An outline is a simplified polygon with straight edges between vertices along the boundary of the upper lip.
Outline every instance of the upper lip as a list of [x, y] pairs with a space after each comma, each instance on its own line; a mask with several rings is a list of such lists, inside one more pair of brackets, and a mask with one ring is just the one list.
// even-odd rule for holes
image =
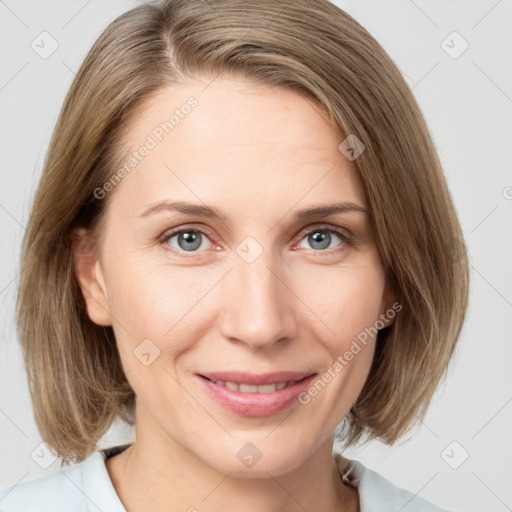
[[214, 381], [232, 382], [239, 384], [266, 385], [266, 384], [295, 381], [299, 381], [315, 373], [310, 371], [306, 372], [280, 371], [281, 372], [264, 373], [258, 374], [242, 372], [211, 372], [201, 373], [200, 375]]

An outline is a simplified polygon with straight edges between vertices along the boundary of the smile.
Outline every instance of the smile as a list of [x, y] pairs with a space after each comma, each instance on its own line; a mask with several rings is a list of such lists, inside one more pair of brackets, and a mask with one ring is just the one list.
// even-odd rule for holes
[[295, 383], [297, 381], [293, 381], [274, 383], [266, 384], [262, 385], [240, 384], [234, 382], [217, 380], [215, 381], [211, 381], [218, 385], [223, 386], [234, 391], [238, 391], [244, 393], [271, 393], [284, 388], [290, 385]]
[[299, 394], [307, 388], [315, 377], [316, 373], [306, 372], [277, 372], [270, 374], [260, 375], [237, 372], [224, 372], [197, 375], [207, 396], [223, 409], [241, 416], [252, 417], [261, 417], [274, 415], [294, 406], [300, 405], [298, 398]]

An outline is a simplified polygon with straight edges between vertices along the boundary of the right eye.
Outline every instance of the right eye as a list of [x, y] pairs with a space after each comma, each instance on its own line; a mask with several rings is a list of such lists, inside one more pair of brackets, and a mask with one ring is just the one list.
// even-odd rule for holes
[[[202, 252], [198, 250], [202, 248], [204, 249], [209, 247], [208, 244], [213, 245], [207, 236], [206, 232], [204, 230], [200, 229], [185, 228], [181, 227], [169, 231], [164, 234], [160, 240], [160, 243], [166, 245], [171, 245], [171, 247], [177, 251], [190, 252]], [[174, 245], [170, 242], [174, 240]]]

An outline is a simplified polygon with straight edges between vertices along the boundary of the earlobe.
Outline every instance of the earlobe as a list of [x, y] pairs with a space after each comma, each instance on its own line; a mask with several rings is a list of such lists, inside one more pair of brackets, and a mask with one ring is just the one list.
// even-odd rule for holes
[[91, 321], [98, 325], [104, 326], [108, 326], [112, 325], [109, 309], [109, 298], [100, 262], [92, 248], [87, 230], [83, 228], [76, 228], [72, 234], [72, 243], [74, 271], [86, 305], [88, 315]]

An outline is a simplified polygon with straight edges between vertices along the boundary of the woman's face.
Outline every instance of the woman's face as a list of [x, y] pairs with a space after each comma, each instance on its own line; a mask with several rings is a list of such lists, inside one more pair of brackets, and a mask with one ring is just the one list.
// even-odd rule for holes
[[[228, 78], [217, 78], [205, 89], [208, 81], [194, 81], [158, 92], [129, 125], [127, 163], [132, 156], [138, 163], [111, 191], [99, 260], [90, 265], [92, 280], [81, 279], [90, 318], [98, 324], [113, 326], [125, 373], [137, 396], [137, 440], [144, 437], [159, 446], [178, 444], [210, 466], [237, 475], [277, 475], [293, 470], [325, 444], [356, 400], [366, 380], [374, 352], [374, 338], [368, 334], [391, 305], [384, 274], [371, 230], [364, 193], [353, 163], [337, 149], [343, 138], [327, 121], [327, 115], [313, 102], [285, 88], [264, 87]], [[330, 213], [306, 212], [335, 205], [343, 207]], [[217, 385], [204, 377], [226, 381]], [[162, 205], [179, 202], [178, 208]], [[182, 235], [169, 231], [180, 228]]]

